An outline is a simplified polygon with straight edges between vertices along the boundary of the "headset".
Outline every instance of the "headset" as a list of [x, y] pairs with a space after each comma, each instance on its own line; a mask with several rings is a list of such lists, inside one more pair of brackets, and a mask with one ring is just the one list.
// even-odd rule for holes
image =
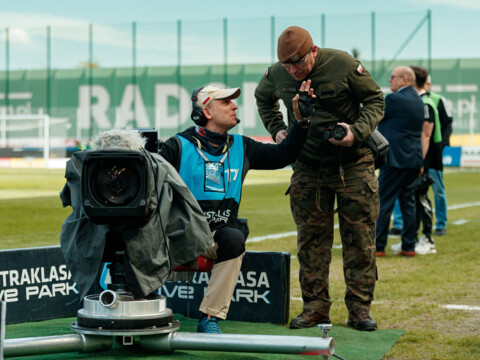
[[199, 87], [194, 90], [192, 94], [191, 101], [192, 99], [192, 107], [191, 118], [195, 123], [196, 124], [200, 126], [205, 126], [207, 122], [207, 118], [205, 116], [203, 112], [203, 109], [197, 105], [198, 95], [198, 94], [203, 88], [204, 87]]

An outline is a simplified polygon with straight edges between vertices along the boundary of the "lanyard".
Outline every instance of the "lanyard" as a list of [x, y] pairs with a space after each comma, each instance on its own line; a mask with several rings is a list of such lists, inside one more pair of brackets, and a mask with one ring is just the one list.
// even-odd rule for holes
[[[199, 155], [203, 158], [204, 162], [204, 191], [209, 192], [215, 192], [226, 193], [226, 187], [224, 181], [224, 163], [228, 155], [229, 151], [228, 149], [219, 161], [211, 161], [197, 146], [196, 149]], [[231, 181], [230, 176], [230, 172], [228, 169], [228, 184]]]

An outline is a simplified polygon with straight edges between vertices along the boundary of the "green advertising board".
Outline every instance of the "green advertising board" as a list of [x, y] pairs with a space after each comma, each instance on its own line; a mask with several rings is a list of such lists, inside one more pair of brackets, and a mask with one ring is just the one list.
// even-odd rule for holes
[[[50, 115], [50, 139], [57, 147], [75, 140], [86, 141], [96, 136], [99, 132], [113, 128], [138, 127], [152, 127], [158, 129], [161, 138], [166, 138], [193, 124], [190, 119], [192, 90], [210, 83], [222, 87], [241, 87], [242, 93], [237, 101], [239, 117], [243, 122], [233, 131], [251, 136], [268, 136], [258, 115], [254, 95], [255, 88], [269, 65], [264, 63], [252, 65], [206, 66], [123, 68], [116, 68], [12, 71], [7, 74], [0, 72], [0, 114], [19, 117], [41, 113]], [[445, 96], [447, 105], [454, 119], [454, 134], [465, 134], [480, 133], [478, 118], [479, 101], [477, 97], [480, 81], [480, 60], [435, 60], [432, 65], [432, 90]], [[395, 64], [381, 64], [376, 66], [377, 81], [384, 91], [388, 93], [388, 77]], [[9, 122], [3, 124], [2, 137], [10, 139], [15, 137], [15, 131], [9, 130]], [[424, 65], [421, 61], [416, 61], [415, 65]], [[401, 64], [414, 64], [412, 61]], [[369, 63], [364, 65], [368, 69]]]

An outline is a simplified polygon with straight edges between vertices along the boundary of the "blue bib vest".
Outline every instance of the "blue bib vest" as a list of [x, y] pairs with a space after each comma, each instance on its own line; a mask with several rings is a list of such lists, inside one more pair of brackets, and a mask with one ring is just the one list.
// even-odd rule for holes
[[[181, 155], [179, 174], [202, 208], [212, 231], [227, 224], [236, 220], [241, 196], [244, 159], [244, 153], [243, 140], [241, 135], [233, 135], [234, 139], [233, 144], [226, 154], [215, 156], [207, 153], [198, 148], [195, 144], [180, 135], [176, 135], [180, 141], [182, 150]], [[199, 155], [200, 150], [203, 155]]]

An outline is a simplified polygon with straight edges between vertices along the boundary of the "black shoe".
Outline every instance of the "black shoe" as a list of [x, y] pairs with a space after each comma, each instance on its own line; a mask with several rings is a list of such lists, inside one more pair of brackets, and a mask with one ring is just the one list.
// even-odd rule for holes
[[357, 308], [350, 311], [347, 323], [347, 326], [351, 327], [357, 330], [364, 331], [372, 331], [377, 329], [377, 324], [375, 320], [370, 316], [368, 309], [364, 308]]
[[310, 309], [306, 309], [298, 316], [291, 321], [289, 325], [290, 329], [297, 329], [314, 327], [320, 324], [332, 324], [328, 315], [323, 315]]
[[447, 231], [446, 233], [446, 229], [436, 229], [433, 233], [433, 235], [437, 236], [441, 236], [446, 235]]
[[402, 229], [395, 228], [391, 228], [388, 233], [390, 235], [398, 236], [401, 235]]

